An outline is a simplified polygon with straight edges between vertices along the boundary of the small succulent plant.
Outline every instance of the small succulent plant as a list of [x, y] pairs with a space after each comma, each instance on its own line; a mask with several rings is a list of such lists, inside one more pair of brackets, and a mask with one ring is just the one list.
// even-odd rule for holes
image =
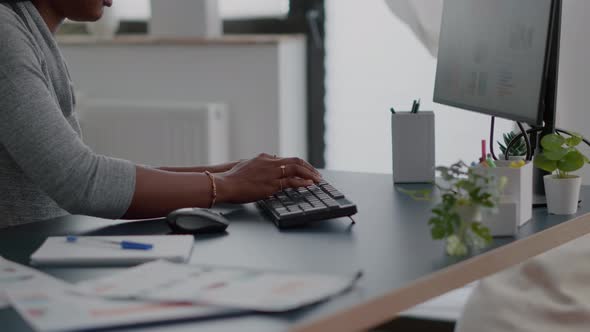
[[[510, 149], [509, 156], [525, 156], [527, 150], [525, 141], [522, 136]], [[503, 142], [498, 141], [499, 146], [501, 151], [504, 156], [506, 156], [507, 148], [510, 143], [517, 135], [515, 132], [510, 132], [503, 135]]]

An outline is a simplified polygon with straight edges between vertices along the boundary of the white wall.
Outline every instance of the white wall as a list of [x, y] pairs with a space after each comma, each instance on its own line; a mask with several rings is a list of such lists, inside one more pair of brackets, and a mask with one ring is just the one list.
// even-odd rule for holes
[[[287, 14], [289, 9], [289, 0], [218, 0], [219, 4], [220, 13], [223, 18], [263, 17], [273, 17]], [[151, 15], [150, 0], [122, 0], [120, 1], [115, 1], [114, 8], [120, 17], [124, 19], [140, 19], [147, 20]]]
[[[575, 131], [590, 139], [590, 114], [587, 95], [590, 91], [590, 41], [588, 34], [590, 27], [590, 0], [564, 0], [563, 14], [559, 85], [558, 90], [557, 121], [558, 127]], [[590, 184], [590, 165], [579, 173], [583, 175], [585, 184]], [[590, 157], [590, 149], [585, 146], [581, 150]]]
[[[480, 140], [489, 136], [489, 117], [432, 103], [436, 62], [401, 21], [393, 15], [383, 1], [327, 0], [327, 80], [326, 153], [327, 167], [333, 169], [391, 173], [391, 142], [389, 109], [392, 105], [397, 110], [408, 110], [414, 98], [422, 98], [422, 109], [436, 111], [436, 164], [449, 164], [458, 160], [473, 161], [479, 156]], [[497, 135], [510, 130], [511, 126], [507, 121], [500, 121]]]

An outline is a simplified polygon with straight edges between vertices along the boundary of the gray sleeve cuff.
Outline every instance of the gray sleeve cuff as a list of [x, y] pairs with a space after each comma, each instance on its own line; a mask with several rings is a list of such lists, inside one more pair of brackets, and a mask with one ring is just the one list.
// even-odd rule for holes
[[92, 194], [92, 203], [91, 214], [98, 217], [112, 219], [116, 219], [120, 218], [126, 213], [130, 206], [135, 192], [136, 176], [136, 165], [130, 161], [102, 156], [99, 156], [100, 160], [96, 176], [95, 189]]

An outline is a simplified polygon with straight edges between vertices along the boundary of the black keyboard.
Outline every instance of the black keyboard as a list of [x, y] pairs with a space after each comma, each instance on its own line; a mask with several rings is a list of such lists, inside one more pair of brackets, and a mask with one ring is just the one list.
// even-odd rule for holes
[[311, 222], [328, 219], [351, 216], [357, 213], [357, 206], [349, 200], [339, 191], [327, 182], [323, 181], [319, 184], [295, 189], [289, 188], [275, 194], [266, 199], [257, 202], [258, 206], [268, 215], [279, 228], [286, 228], [302, 226]]

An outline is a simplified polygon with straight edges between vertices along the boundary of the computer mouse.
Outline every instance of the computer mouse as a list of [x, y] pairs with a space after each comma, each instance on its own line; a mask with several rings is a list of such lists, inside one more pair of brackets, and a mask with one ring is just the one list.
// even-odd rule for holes
[[190, 234], [220, 233], [225, 231], [229, 223], [229, 221], [221, 214], [208, 209], [194, 208], [183, 208], [171, 212], [167, 217], [167, 222], [175, 233]]

